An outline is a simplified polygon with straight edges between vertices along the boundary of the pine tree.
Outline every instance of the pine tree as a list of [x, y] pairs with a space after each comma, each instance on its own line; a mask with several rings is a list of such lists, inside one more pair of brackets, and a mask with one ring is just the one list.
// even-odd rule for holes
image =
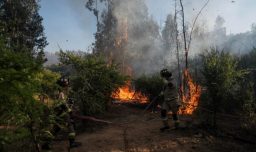
[[44, 29], [42, 23], [42, 17], [38, 14], [39, 6], [37, 0], [2, 0], [0, 3], [0, 35], [5, 38], [5, 41], [8, 47], [13, 49], [16, 52], [26, 49], [31, 56], [39, 56], [43, 54], [43, 50], [47, 43], [46, 38], [44, 34]]
[[43, 112], [44, 105], [35, 99], [35, 94], [41, 90], [41, 85], [37, 77], [42, 70], [43, 56], [44, 55], [43, 50], [47, 43], [46, 38], [44, 35], [42, 23], [42, 18], [38, 12], [39, 8], [38, 1], [34, 0], [1, 0], [0, 3], [0, 74], [0, 126], [13, 126], [15, 130], [4, 130], [6, 134], [0, 134], [0, 151], [4, 151], [4, 148], [7, 142], [11, 143], [22, 137], [14, 131], [23, 129], [23, 133], [31, 134], [30, 135], [36, 149], [39, 151], [36, 136], [38, 129], [40, 126], [41, 119]]

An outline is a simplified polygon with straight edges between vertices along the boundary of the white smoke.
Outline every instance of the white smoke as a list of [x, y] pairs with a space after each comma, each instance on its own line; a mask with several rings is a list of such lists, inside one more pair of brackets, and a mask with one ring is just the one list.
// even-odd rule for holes
[[[143, 74], [149, 74], [158, 72], [163, 68], [170, 67], [177, 67], [177, 65], [175, 41], [172, 42], [172, 47], [168, 50], [165, 49], [163, 45], [162, 36], [160, 26], [154, 18], [150, 16], [149, 11], [145, 2], [150, 0], [111, 0], [114, 5], [112, 13], [117, 20], [117, 30], [118, 32], [117, 37], [125, 40], [125, 45], [118, 50], [119, 51], [115, 57], [118, 58], [119, 64], [129, 66], [133, 69], [133, 74], [136, 76]], [[225, 19], [217, 15], [217, 14], [222, 12], [218, 10], [225, 10], [224, 6], [231, 6], [225, 9], [230, 9], [235, 6], [228, 1], [223, 1], [222, 5], [218, 1], [210, 1], [210, 2], [203, 11], [198, 20], [192, 36], [192, 41], [188, 56], [192, 57], [196, 56], [204, 50], [213, 47], [217, 47], [220, 49], [232, 50], [234, 52], [244, 52], [249, 50], [254, 47], [254, 43], [256, 39], [256, 32], [251, 31], [246, 33], [232, 35], [228, 35], [225, 26]], [[188, 27], [187, 38], [189, 35], [193, 21], [199, 11], [206, 1], [198, 1], [200, 0], [192, 1], [184, 0], [185, 15], [186, 23]], [[181, 27], [181, 17], [179, 16], [178, 20], [179, 28], [180, 52], [181, 62], [184, 63], [184, 50], [182, 40], [183, 42]], [[86, 1], [82, 0], [72, 0], [71, 3], [73, 8], [84, 6]], [[168, 7], [170, 8], [170, 13], [174, 13], [174, 4], [172, 1]], [[86, 19], [81, 20], [82, 25], [86, 24]], [[165, 5], [164, 0], [160, 0], [161, 5]], [[78, 14], [85, 10], [78, 9]]]

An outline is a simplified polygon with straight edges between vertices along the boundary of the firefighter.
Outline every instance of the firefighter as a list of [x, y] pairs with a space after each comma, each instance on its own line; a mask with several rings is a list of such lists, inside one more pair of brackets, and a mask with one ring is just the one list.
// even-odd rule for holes
[[61, 87], [59, 90], [57, 103], [53, 106], [50, 114], [48, 114], [48, 118], [50, 119], [49, 123], [47, 127], [43, 132], [43, 136], [42, 140], [45, 142], [42, 145], [42, 150], [47, 150], [45, 151], [51, 150], [51, 143], [52, 141], [58, 133], [59, 131], [63, 130], [63, 129], [68, 131], [69, 147], [72, 148], [77, 147], [81, 145], [81, 143], [77, 142], [75, 142], [75, 135], [76, 137], [74, 121], [72, 117], [72, 110], [74, 102], [71, 98], [67, 98], [67, 94], [63, 93], [68, 90], [69, 83], [70, 82], [66, 79], [61, 78], [57, 83]]
[[160, 71], [160, 74], [164, 81], [164, 84], [162, 92], [161, 91], [160, 96], [163, 96], [164, 99], [162, 103], [161, 104], [161, 116], [163, 123], [163, 127], [159, 129], [162, 131], [166, 131], [164, 130], [170, 129], [170, 127], [168, 123], [168, 112], [171, 111], [175, 129], [177, 129], [179, 125], [178, 115], [177, 115], [180, 105], [179, 99], [178, 92], [174, 84], [173, 83], [172, 73], [167, 70], [168, 69], [164, 69]]

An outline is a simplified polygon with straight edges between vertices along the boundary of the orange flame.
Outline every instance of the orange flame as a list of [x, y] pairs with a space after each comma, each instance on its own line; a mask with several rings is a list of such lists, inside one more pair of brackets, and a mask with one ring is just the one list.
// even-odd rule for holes
[[118, 89], [116, 92], [112, 93], [112, 98], [113, 98], [120, 101], [121, 102], [127, 103], [131, 102], [146, 103], [148, 102], [148, 98], [145, 96], [140, 92], [135, 92], [135, 91], [131, 89], [131, 83], [129, 80], [125, 85], [119, 88]]
[[181, 87], [181, 91], [182, 97], [181, 97], [183, 104], [184, 108], [183, 106], [179, 111], [179, 114], [187, 114], [191, 115], [197, 108], [201, 94], [201, 90], [202, 90], [201, 86], [196, 84], [193, 80], [191, 75], [188, 70], [189, 69], [185, 69], [184, 72], [184, 78], [186, 81], [186, 86], [188, 87], [187, 94], [185, 91], [183, 87]]

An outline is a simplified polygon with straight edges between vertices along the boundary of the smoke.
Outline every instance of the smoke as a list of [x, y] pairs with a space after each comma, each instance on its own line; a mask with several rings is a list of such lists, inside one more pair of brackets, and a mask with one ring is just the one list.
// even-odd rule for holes
[[161, 36], [159, 26], [154, 20], [153, 18], [149, 16], [147, 7], [144, 0], [131, 0], [127, 1], [116, 1], [115, 6], [113, 10], [113, 15], [116, 17], [118, 26], [117, 25], [118, 32], [117, 36], [121, 37], [125, 41], [125, 45], [122, 51], [122, 56], [117, 57], [122, 60], [123, 64], [130, 66], [133, 70], [133, 76], [136, 76], [144, 74], [149, 74], [157, 72], [164, 67], [165, 61], [164, 59], [166, 55], [162, 47], [161, 40]]
[[[135, 76], [143, 74], [149, 74], [158, 72], [163, 68], [177, 68], [176, 49], [175, 43], [176, 43], [175, 38], [171, 38], [170, 42], [172, 46], [166, 49], [163, 34], [158, 23], [149, 15], [147, 5], [145, 4], [145, 0], [136, 0], [122, 1], [116, 0], [114, 3], [113, 15], [116, 17], [118, 25], [117, 28], [118, 34], [126, 43], [125, 47], [122, 48], [118, 51], [122, 52], [118, 57], [121, 65], [125, 65], [132, 67], [134, 75]], [[253, 40], [249, 40], [253, 36], [249, 33], [240, 34], [234, 35], [227, 35], [224, 18], [218, 15], [215, 20], [211, 18], [212, 22], [208, 22], [209, 17], [214, 16], [213, 11], [209, 11], [210, 7], [207, 6], [200, 17], [192, 36], [192, 41], [189, 56], [192, 58], [196, 56], [206, 49], [211, 47], [215, 47], [236, 53], [240, 51], [247, 52], [253, 47]], [[205, 1], [184, 1], [185, 10], [186, 18], [187, 37], [189, 37], [189, 31], [191, 30], [192, 22], [200, 9], [200, 6], [204, 5]], [[178, 37], [180, 42], [180, 55], [181, 63], [184, 63], [184, 51], [181, 25], [180, 20], [178, 20], [180, 36]], [[221, 8], [218, 3], [214, 2], [211, 7]], [[172, 26], [167, 21], [164, 27]], [[172, 37], [173, 33], [166, 36]], [[225, 2], [227, 6], [231, 2]], [[244, 47], [242, 47], [240, 43], [244, 44]], [[212, 27], [210, 31], [208, 27]], [[206, 18], [205, 14], [209, 15]], [[176, 30], [172, 30], [172, 32]]]
[[[193, 51], [195, 55], [211, 47], [217, 48], [218, 50], [222, 50], [235, 54], [241, 55], [247, 53], [256, 47], [256, 32], [254, 24], [252, 26], [250, 31], [242, 33], [234, 34], [227, 34], [227, 30], [225, 26], [224, 27], [225, 19], [220, 16], [218, 16], [215, 22], [214, 29], [210, 31], [208, 30], [206, 31], [202, 30], [200, 34], [194, 32], [191, 50], [192, 53]], [[203, 28], [202, 24], [200, 27], [199, 25], [199, 30]]]
[[[111, 0], [113, 6], [112, 15], [116, 18], [117, 22], [116, 31], [117, 31], [116, 38], [117, 49], [114, 60], [118, 62], [123, 72], [127, 71], [127, 69], [132, 69], [133, 76], [139, 76], [143, 74], [151, 74], [159, 71], [163, 68], [170, 67], [174, 68], [177, 67], [176, 50], [176, 41], [173, 37], [174, 33], [169, 34], [170, 40], [170, 47], [166, 47], [164, 40], [164, 35], [166, 31], [162, 31], [159, 26], [159, 25], [152, 16], [148, 13], [148, 8], [146, 4], [146, 0]], [[252, 30], [248, 32], [239, 34], [227, 35], [225, 24], [227, 23], [223, 17], [216, 15], [216, 12], [221, 14], [222, 12], [217, 9], [224, 9], [228, 10], [235, 6], [228, 1], [223, 2], [221, 6], [217, 1], [211, 1], [200, 16], [193, 33], [191, 46], [189, 52], [189, 56], [192, 57], [196, 56], [202, 52], [202, 51], [211, 47], [215, 47], [236, 53], [248, 51], [255, 46], [253, 43], [256, 39], [256, 32]], [[191, 30], [192, 22], [198, 12], [205, 2], [206, 1], [186, 1], [184, 0], [185, 14], [187, 32], [187, 36], [189, 36], [189, 30]], [[86, 1], [82, 0], [70, 0], [70, 4], [73, 9], [76, 10], [78, 16], [80, 14], [84, 14]], [[181, 62], [184, 63], [184, 54], [183, 41], [181, 28], [179, 25], [179, 37], [180, 46], [179, 44]], [[81, 27], [89, 23], [87, 15], [86, 18], [78, 17], [81, 23]], [[101, 11], [108, 10], [99, 4], [98, 9]], [[170, 7], [170, 12], [174, 13], [173, 1]], [[171, 23], [165, 22], [165, 30]], [[180, 21], [180, 17], [177, 24], [181, 25]], [[225, 8], [225, 6], [230, 6], [232, 7]], [[90, 12], [91, 17], [94, 15]], [[113, 52], [113, 50], [109, 50], [108, 51]], [[160, 5], [165, 5], [164, 3]], [[94, 26], [96, 25], [94, 21]]]

